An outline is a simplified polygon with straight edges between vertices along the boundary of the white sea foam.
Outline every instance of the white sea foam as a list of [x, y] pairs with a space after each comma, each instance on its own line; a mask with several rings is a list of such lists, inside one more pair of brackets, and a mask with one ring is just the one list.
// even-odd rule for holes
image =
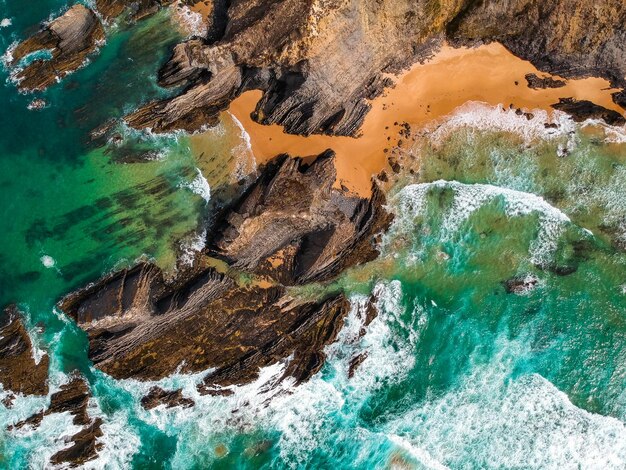
[[[538, 109], [532, 110], [533, 117], [529, 120], [524, 114], [518, 115], [515, 109], [505, 108], [501, 105], [492, 106], [482, 102], [474, 102], [470, 101], [459, 107], [451, 115], [447, 116], [426, 128], [435, 142], [441, 142], [460, 128], [469, 128], [481, 131], [497, 131], [513, 133], [522, 137], [527, 144], [539, 139], [550, 140], [572, 134], [576, 129], [576, 123], [565, 113], [558, 111], [551, 112], [551, 117], [547, 111]], [[557, 124], [556, 128], [544, 126], [550, 122]]]
[[210, 201], [211, 195], [210, 185], [204, 176], [199, 168], [196, 168], [197, 175], [195, 179], [191, 182], [183, 186], [189, 189], [194, 193], [198, 195], [204, 199], [207, 204]]
[[177, 1], [171, 8], [182, 27], [189, 36], [199, 36], [204, 37], [207, 33], [207, 23], [200, 13], [193, 11], [188, 5], [184, 4], [180, 1]]
[[48, 255], [42, 255], [40, 259], [44, 267], [49, 268], [53, 268], [56, 264], [56, 262], [54, 258]]
[[[540, 222], [539, 233], [530, 246], [530, 261], [535, 264], [547, 264], [557, 248], [557, 242], [570, 220], [568, 216], [537, 195], [486, 184], [464, 184], [454, 181], [439, 181], [431, 183], [409, 185], [401, 190], [394, 198], [398, 220], [394, 227], [410, 233], [413, 229], [413, 220], [419, 215], [423, 215], [426, 208], [428, 196], [433, 190], [450, 189], [454, 192], [454, 199], [450, 208], [443, 214], [441, 241], [452, 240], [464, 223], [474, 212], [487, 203], [501, 198], [504, 204], [505, 214], [509, 217], [516, 217], [535, 213], [539, 215]], [[391, 233], [385, 240], [392, 239], [398, 233]]]
[[207, 230], [203, 229], [198, 233], [180, 243], [180, 251], [179, 260], [182, 265], [191, 266], [198, 252], [205, 248], [207, 234]]
[[426, 451], [412, 444], [402, 437], [393, 434], [389, 436], [390, 441], [400, 448], [407, 452], [410, 456], [417, 460], [427, 470], [449, 470], [449, 467], [443, 465], [435, 459]]
[[92, 397], [90, 400], [88, 410], [89, 416], [93, 419], [101, 418], [103, 421], [101, 426], [102, 436], [97, 439], [99, 443], [103, 445], [96, 459], [88, 463], [88, 468], [101, 470], [110, 469], [121, 469], [128, 468], [133, 457], [139, 450], [141, 443], [139, 438], [133, 430], [129, 421], [129, 410], [121, 410], [109, 415], [103, 413], [97, 399]]
[[426, 401], [390, 421], [386, 427], [391, 439], [400, 436], [418, 449], [424, 449], [433, 458], [454, 468], [509, 468], [546, 469], [593, 468], [602, 469], [623, 468], [626, 464], [626, 429], [623, 423], [614, 418], [590, 413], [573, 405], [565, 394], [540, 375], [531, 374], [510, 380], [510, 375], [516, 363], [515, 359], [524, 353], [525, 347], [519, 342], [502, 340], [500, 352], [486, 365], [475, 365], [472, 372], [459, 387], [449, 391], [441, 397]]
[[256, 164], [256, 160], [252, 151], [250, 136], [242, 124], [235, 115], [229, 112], [230, 117], [240, 131], [240, 143], [232, 149], [232, 154], [236, 159], [236, 164], [233, 175], [237, 181], [244, 179], [250, 175], [256, 174], [257, 167]]
[[0, 20], [0, 28], [3, 28], [8, 27], [12, 25], [12, 20], [9, 18], [2, 18], [4, 19]]

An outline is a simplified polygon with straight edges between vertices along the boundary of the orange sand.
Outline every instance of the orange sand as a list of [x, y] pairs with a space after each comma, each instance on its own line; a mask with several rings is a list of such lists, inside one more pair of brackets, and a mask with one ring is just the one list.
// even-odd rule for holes
[[211, 15], [213, 11], [213, 5], [211, 1], [207, 0], [201, 0], [197, 2], [189, 5], [190, 10], [201, 15], [205, 19]]
[[493, 105], [503, 104], [528, 109], [547, 109], [561, 97], [571, 97], [590, 100], [607, 108], [623, 112], [611, 99], [611, 90], [606, 80], [597, 78], [569, 80], [566, 86], [558, 89], [534, 90], [528, 88], [524, 76], [528, 73], [544, 75], [529, 63], [514, 56], [502, 46], [496, 43], [472, 49], [444, 47], [433, 59], [424, 64], [417, 64], [397, 78], [395, 87], [386, 91], [384, 95], [374, 100], [358, 138], [322, 136], [317, 135], [305, 137], [286, 134], [279, 125], [264, 126], [252, 121], [250, 115], [261, 95], [261, 91], [251, 91], [243, 94], [231, 104], [230, 110], [243, 125], [250, 136], [253, 153], [258, 163], [262, 163], [281, 153], [297, 156], [315, 155], [330, 147], [337, 153], [337, 185], [344, 185], [357, 194], [369, 195], [371, 187], [371, 176], [380, 172], [387, 164], [386, 150], [398, 145], [400, 128], [396, 125], [405, 122], [418, 127], [450, 113], [467, 101], [481, 101]]

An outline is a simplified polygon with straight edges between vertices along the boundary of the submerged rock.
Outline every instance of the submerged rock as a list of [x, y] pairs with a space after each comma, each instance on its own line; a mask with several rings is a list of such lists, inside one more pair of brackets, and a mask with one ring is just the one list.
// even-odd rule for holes
[[530, 292], [535, 289], [539, 281], [537, 277], [531, 274], [527, 274], [529, 275], [515, 277], [503, 282], [506, 292], [510, 294], [515, 294], [522, 295]]
[[25, 395], [46, 395], [48, 391], [48, 372], [49, 358], [47, 354], [43, 355], [37, 364], [31, 340], [22, 321], [21, 316], [16, 306], [12, 305], [5, 309], [0, 318], [0, 380], [5, 390], [9, 390], [15, 393], [21, 393]]
[[156, 12], [162, 6], [172, 3], [175, 0], [96, 0], [95, 4], [97, 10], [105, 19], [110, 20], [116, 18], [126, 11], [129, 11], [132, 19], [138, 20]]
[[611, 125], [621, 125], [626, 124], [626, 118], [618, 112], [606, 108], [586, 100], [578, 100], [571, 98], [561, 98], [558, 103], [552, 105], [553, 108], [564, 112], [571, 115], [575, 122], [582, 122], [588, 119], [600, 119]]
[[16, 78], [19, 83], [19, 88], [25, 90], [43, 90], [64, 76], [76, 70], [82, 65], [89, 54], [95, 51], [98, 42], [104, 38], [104, 30], [99, 20], [93, 11], [80, 4], [76, 4], [61, 16], [53, 20], [37, 33], [17, 45], [11, 54], [12, 58], [10, 63], [13, 67], [29, 55], [38, 52], [48, 51], [50, 55], [50, 59], [36, 59], [17, 73]]

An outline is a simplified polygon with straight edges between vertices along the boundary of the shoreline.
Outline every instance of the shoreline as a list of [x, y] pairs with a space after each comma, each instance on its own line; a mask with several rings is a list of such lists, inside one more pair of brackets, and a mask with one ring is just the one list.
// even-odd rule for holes
[[[518, 58], [497, 42], [475, 48], [453, 48], [446, 45], [428, 62], [416, 64], [395, 79], [395, 85], [373, 100], [358, 137], [312, 135], [307, 137], [285, 133], [280, 125], [263, 125], [252, 120], [250, 116], [262, 94], [259, 90], [245, 92], [231, 103], [229, 110], [242, 124], [250, 138], [250, 142], [257, 164], [262, 164], [283, 153], [304, 157], [316, 155], [329, 148], [336, 152], [337, 187], [344, 186], [354, 193], [366, 197], [371, 193], [371, 178], [388, 166], [387, 158], [392, 148], [401, 147], [405, 143], [399, 132], [404, 130], [403, 124], [408, 123], [414, 131], [451, 113], [460, 106], [470, 101], [482, 102], [492, 105], [512, 106], [528, 111], [542, 109], [552, 113], [551, 105], [566, 97], [589, 101], [624, 114], [623, 110], [611, 100], [612, 88], [607, 80], [600, 78], [565, 80], [566, 85], [560, 88], [530, 89], [524, 75], [532, 73], [542, 76], [560, 77], [539, 72], [530, 62]], [[203, 139], [203, 133], [194, 138], [199, 144]]]

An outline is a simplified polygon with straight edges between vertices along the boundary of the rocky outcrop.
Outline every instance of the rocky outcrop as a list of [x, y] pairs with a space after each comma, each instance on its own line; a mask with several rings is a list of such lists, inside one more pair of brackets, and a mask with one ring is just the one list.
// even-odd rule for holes
[[528, 87], [532, 89], [560, 88], [565, 86], [566, 82], [563, 80], [554, 79], [553, 77], [549, 76], [544, 76], [540, 77], [533, 73], [525, 75]]
[[151, 103], [126, 117], [131, 126], [161, 132], [177, 129], [196, 130], [215, 121], [218, 112], [226, 108], [232, 99], [247, 89], [261, 89], [264, 95], [252, 115], [259, 123], [281, 123], [287, 132], [301, 134], [323, 133], [341, 135], [356, 135], [369, 108], [368, 100], [378, 95], [389, 83], [383, 73], [394, 72], [425, 58], [445, 39], [457, 45], [471, 45], [498, 40], [517, 55], [530, 61], [540, 69], [565, 77], [602, 76], [623, 87], [626, 74], [626, 4], [619, 0], [604, 0], [600, 3], [571, 0], [517, 0], [510, 2], [463, 0], [430, 1], [392, 0], [277, 0], [270, 2], [258, 0], [234, 0], [227, 5], [216, 1], [214, 10], [224, 9], [225, 25], [222, 32], [208, 41], [193, 39], [176, 47], [171, 58], [158, 75], [163, 86], [183, 86], [183, 94], [165, 101]]
[[22, 322], [21, 315], [15, 305], [6, 308], [0, 317], [0, 380], [5, 390], [26, 395], [46, 395], [48, 391], [48, 372], [49, 358], [46, 354], [36, 363], [31, 340]]
[[618, 112], [606, 108], [586, 100], [577, 100], [570, 98], [561, 98], [558, 103], [552, 105], [553, 108], [571, 115], [573, 120], [577, 122], [582, 122], [588, 119], [600, 119], [611, 125], [622, 125], [626, 124], [626, 118]]
[[[259, 368], [281, 361], [286, 363], [285, 377], [294, 377], [297, 382], [306, 380], [320, 368], [324, 361], [323, 347], [334, 340], [349, 309], [348, 301], [339, 293], [311, 301], [293, 297], [284, 285], [332, 278], [348, 267], [373, 259], [376, 255], [375, 234], [389, 224], [391, 218], [383, 209], [384, 197], [378, 192], [370, 199], [362, 199], [333, 188], [335, 173], [332, 153], [326, 153], [310, 164], [284, 156], [264, 168], [258, 180], [226, 213], [222, 222], [216, 226], [212, 247], [244, 276], [264, 277], [263, 282], [240, 283], [235, 275], [225, 275], [201, 264], [181, 273], [173, 280], [166, 280], [158, 268], [150, 264], [142, 264], [113, 274], [63, 299], [58, 305], [88, 333], [89, 355], [95, 366], [116, 378], [159, 379], [174, 372], [189, 373], [211, 369], [201, 388], [205, 393], [220, 393], [221, 387], [247, 382], [255, 378]], [[153, 391], [144, 399], [146, 408], [185, 399], [174, 392]], [[272, 263], [275, 257], [281, 257], [282, 263]], [[270, 275], [275, 282], [266, 281]]]
[[617, 86], [624, 87], [626, 74], [626, 31], [623, 27], [626, 17], [626, 4], [619, 0], [604, 0], [597, 2], [573, 0], [548, 0], [539, 2], [532, 0], [514, 0], [507, 2], [467, 0], [462, 11], [447, 27], [447, 36], [455, 45], [470, 45], [487, 42], [498, 41], [520, 58], [531, 61], [540, 70], [568, 78], [595, 76], [606, 78]]
[[266, 168], [261, 177], [225, 216], [210, 244], [215, 255], [222, 257], [234, 266], [250, 271], [271, 276], [277, 281], [289, 285], [330, 279], [349, 266], [374, 259], [379, 254], [376, 250], [377, 236], [389, 226], [392, 217], [383, 209], [384, 195], [374, 186], [373, 196], [368, 199], [353, 196], [333, 187], [336, 177], [333, 151], [327, 151], [310, 164], [283, 155]]
[[193, 406], [194, 402], [192, 399], [184, 397], [181, 390], [167, 391], [157, 386], [150, 389], [148, 394], [141, 399], [141, 403], [144, 409], [149, 410], [161, 405], [165, 405], [166, 408], [171, 408], [179, 406], [186, 408]]
[[[182, 282], [178, 281], [171, 285], [164, 282], [161, 272], [153, 265], [143, 265], [118, 273], [64, 299], [59, 305], [87, 332], [90, 341], [89, 356], [97, 367], [116, 378], [135, 378], [145, 380], [157, 380], [176, 372], [189, 373], [216, 368], [206, 382], [219, 385], [245, 382], [254, 378], [259, 367], [273, 363], [301, 350], [302, 361], [312, 362], [310, 356], [317, 354], [318, 342], [307, 339], [312, 330], [324, 330], [325, 322], [347, 313], [347, 302], [340, 296], [317, 302], [298, 302], [290, 297], [283, 287], [238, 286], [232, 279], [209, 268], [200, 270]], [[294, 366], [298, 371], [307, 366], [298, 364]], [[326, 339], [333, 335], [319, 333]]]
[[63, 465], [71, 467], [76, 467], [95, 459], [103, 446], [97, 439], [103, 435], [101, 428], [102, 421], [100, 418], [92, 419], [88, 413], [88, 405], [90, 394], [89, 387], [82, 377], [74, 375], [69, 382], [62, 386], [59, 391], [51, 395], [49, 407], [36, 413], [25, 420], [17, 423], [9, 428], [10, 431], [18, 430], [28, 426], [35, 430], [46, 416], [59, 413], [68, 413], [73, 417], [72, 424], [83, 427], [79, 431], [67, 439], [68, 446], [53, 455], [50, 460], [51, 465]]
[[19, 88], [25, 90], [43, 90], [68, 74], [79, 68], [84, 62], [88, 55], [95, 51], [98, 42], [104, 39], [104, 29], [94, 12], [80, 4], [76, 4], [61, 16], [53, 20], [37, 33], [17, 45], [11, 54], [10, 65], [14, 66], [31, 54], [47, 51], [50, 55], [49, 59], [36, 59], [17, 73], [15, 77], [19, 83]]
[[621, 90], [623, 91], [613, 93], [612, 96], [614, 102], [623, 108], [626, 109], [626, 90]]

